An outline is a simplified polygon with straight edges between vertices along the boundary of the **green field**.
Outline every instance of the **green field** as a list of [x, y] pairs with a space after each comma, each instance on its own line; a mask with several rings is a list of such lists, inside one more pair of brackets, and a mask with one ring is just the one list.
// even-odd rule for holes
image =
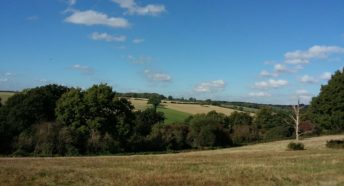
[[186, 118], [190, 116], [190, 114], [183, 112], [177, 111], [175, 110], [162, 107], [160, 107], [159, 106], [158, 111], [163, 112], [166, 118], [165, 121], [166, 124], [176, 123], [180, 123], [184, 121]]
[[222, 185], [339, 185], [344, 185], [344, 151], [325, 148], [326, 141], [332, 139], [343, 139], [344, 135], [318, 137], [303, 140], [307, 150], [301, 151], [289, 151], [285, 148], [290, 141], [280, 141], [234, 148], [203, 151], [187, 152], [174, 154], [152, 155], [110, 156], [88, 157], [34, 158], [0, 158], [0, 185], [125, 185]]
[[1, 103], [2, 101], [3, 105], [7, 100], [7, 99], [16, 93], [12, 92], [0, 92]]

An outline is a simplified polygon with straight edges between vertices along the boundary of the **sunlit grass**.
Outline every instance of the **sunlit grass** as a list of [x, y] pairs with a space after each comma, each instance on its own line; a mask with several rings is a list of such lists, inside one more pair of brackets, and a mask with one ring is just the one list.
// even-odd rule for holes
[[120, 156], [56, 158], [0, 158], [0, 184], [5, 185], [344, 185], [344, 150], [333, 150], [325, 147], [326, 141], [330, 139], [342, 139], [344, 135], [336, 136], [327, 136], [303, 140], [306, 150], [302, 151], [287, 151], [286, 147], [290, 140], [234, 148], [173, 154]]
[[190, 114], [183, 112], [177, 111], [175, 110], [162, 107], [160, 107], [159, 106], [158, 111], [163, 112], [166, 118], [165, 121], [166, 124], [176, 123], [180, 123], [184, 122], [186, 118], [190, 116]]

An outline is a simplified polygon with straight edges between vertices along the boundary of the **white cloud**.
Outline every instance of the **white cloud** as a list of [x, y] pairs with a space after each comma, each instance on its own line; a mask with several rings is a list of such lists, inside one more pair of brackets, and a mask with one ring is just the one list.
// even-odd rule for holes
[[3, 82], [8, 82], [8, 78], [0, 78], [0, 83]]
[[132, 42], [134, 43], [137, 44], [144, 42], [144, 39], [140, 38], [136, 38], [135, 39], [134, 38]]
[[249, 96], [252, 97], [270, 97], [271, 95], [271, 94], [264, 92], [253, 92], [249, 93]]
[[330, 72], [325, 72], [321, 75], [321, 79], [324, 80], [330, 80], [332, 76], [332, 73]]
[[6, 71], [5, 76], [11, 76], [14, 75], [10, 72], [7, 72]]
[[122, 42], [126, 40], [126, 36], [121, 35], [119, 36], [109, 35], [111, 34], [106, 33], [102, 33], [94, 32], [93, 34], [92, 32], [91, 39], [101, 41], [105, 41], [109, 42], [113, 41], [118, 42]]
[[312, 96], [312, 94], [310, 94], [307, 90], [303, 89], [299, 89], [301, 90], [297, 90], [296, 93], [297, 97], [302, 100], [308, 102], [311, 100]]
[[71, 67], [74, 71], [75, 70], [81, 72], [83, 74], [92, 74], [94, 73], [94, 69], [88, 66], [84, 66], [79, 64], [76, 64]]
[[263, 77], [276, 77], [279, 75], [276, 73], [271, 73], [265, 70], [262, 70], [259, 75]]
[[154, 15], [152, 16], [158, 15], [166, 11], [165, 7], [164, 5], [154, 4], [149, 4], [145, 6], [140, 6], [134, 1], [136, 0], [111, 0], [116, 3], [122, 8], [127, 9], [127, 10], [129, 14], [144, 15]]
[[149, 70], [146, 69], [144, 72], [145, 76], [150, 80], [156, 81], [167, 82], [171, 81], [171, 79], [172, 79], [170, 75], [163, 73], [159, 73], [153, 72]]
[[305, 75], [301, 77], [300, 81], [303, 83], [313, 84], [318, 82], [318, 80], [317, 79], [313, 77], [308, 75]]
[[266, 81], [256, 82], [254, 86], [256, 88], [261, 89], [278, 88], [285, 86], [289, 83], [288, 82], [287, 80], [280, 80], [270, 79]]
[[280, 73], [290, 72], [290, 71], [285, 65], [281, 64], [275, 64], [274, 67], [275, 72]]
[[92, 10], [80, 11], [76, 11], [74, 10], [72, 14], [73, 15], [71, 15], [65, 19], [66, 22], [90, 26], [95, 25], [102, 25], [117, 28], [126, 28], [130, 26], [129, 22], [124, 18], [116, 17], [110, 17], [107, 15], [103, 13]]
[[131, 62], [129, 63], [138, 64], [148, 64], [152, 62], [154, 60], [150, 57], [148, 56], [143, 56], [135, 57], [131, 55], [130, 56], [129, 54], [128, 59]]
[[68, 5], [70, 5], [71, 6], [76, 4], [77, 2], [77, 0], [67, 0]]
[[299, 89], [301, 90], [297, 90], [296, 93], [298, 95], [307, 95], [310, 93], [308, 91], [304, 89]]
[[205, 82], [201, 83], [194, 88], [194, 91], [197, 92], [205, 93], [208, 92], [214, 92], [222, 90], [225, 88], [226, 84], [224, 81], [225, 80], [213, 80], [215, 81]]
[[285, 62], [288, 64], [306, 64], [310, 62], [310, 60], [315, 59], [325, 59], [329, 57], [329, 55], [334, 54], [344, 53], [344, 48], [343, 48], [336, 46], [323, 46], [315, 45], [305, 51], [298, 50], [291, 52], [287, 52], [285, 55]]

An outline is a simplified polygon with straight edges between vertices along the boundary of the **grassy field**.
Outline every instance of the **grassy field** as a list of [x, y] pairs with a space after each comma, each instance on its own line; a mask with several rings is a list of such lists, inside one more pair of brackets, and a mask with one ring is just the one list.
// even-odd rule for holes
[[190, 116], [190, 114], [183, 112], [177, 111], [175, 110], [162, 107], [159, 107], [157, 110], [164, 113], [165, 117], [166, 117], [165, 122], [167, 124], [175, 123], [179, 123], [183, 122], [186, 118]]
[[0, 92], [1, 103], [2, 101], [3, 105], [7, 100], [7, 99], [16, 93], [12, 92]]
[[[227, 114], [225, 115], [229, 115], [236, 110], [231, 109], [217, 106], [209, 105], [189, 104], [184, 104], [172, 103], [169, 101], [164, 101], [161, 105], [166, 108], [186, 113], [193, 114], [207, 113], [214, 110], [217, 112]], [[145, 99], [130, 99], [130, 100], [135, 107], [136, 109], [141, 110], [147, 108], [147, 100]]]
[[281, 141], [234, 148], [204, 151], [187, 152], [174, 154], [152, 155], [114, 156], [92, 157], [28, 158], [0, 158], [0, 184], [5, 185], [198, 185], [313, 185], [344, 185], [344, 151], [325, 148], [326, 141], [330, 139], [343, 139], [344, 135], [318, 137], [303, 140], [307, 150], [301, 151], [287, 151], [286, 146], [291, 141]]

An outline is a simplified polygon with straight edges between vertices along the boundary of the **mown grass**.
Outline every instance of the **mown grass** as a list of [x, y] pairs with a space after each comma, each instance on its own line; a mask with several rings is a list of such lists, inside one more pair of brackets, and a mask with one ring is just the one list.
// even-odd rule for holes
[[0, 158], [0, 184], [5, 185], [344, 185], [344, 151], [325, 148], [326, 140], [344, 137], [340, 136], [326, 136], [303, 140], [307, 150], [301, 151], [287, 151], [286, 147], [290, 140], [226, 149], [181, 153], [177, 154], [120, 156], [53, 158]]
[[186, 118], [190, 116], [190, 114], [183, 112], [182, 112], [175, 110], [162, 107], [159, 107], [157, 110], [164, 113], [165, 117], [166, 117], [165, 122], [167, 124], [177, 123], [181, 123], [185, 121]]

